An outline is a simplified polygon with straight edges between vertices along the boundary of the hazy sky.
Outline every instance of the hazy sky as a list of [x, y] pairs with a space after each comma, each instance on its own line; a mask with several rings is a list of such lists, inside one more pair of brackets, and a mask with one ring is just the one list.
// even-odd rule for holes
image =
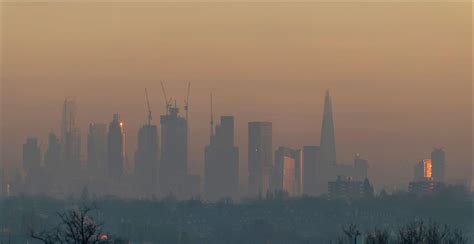
[[369, 176], [378, 187], [387, 184], [406, 184], [413, 176], [413, 163], [429, 156], [433, 146], [443, 146], [447, 153], [449, 179], [470, 178], [472, 161], [472, 100], [471, 53], [472, 37], [471, 3], [262, 3], [104, 3], [68, 3], [2, 4], [2, 53], [1, 92], [2, 160], [6, 166], [21, 163], [21, 146], [29, 135], [40, 137], [43, 153], [47, 145], [47, 135], [50, 131], [59, 132], [60, 114], [64, 97], [76, 97], [82, 134], [84, 159], [88, 122], [109, 123], [114, 112], [120, 113], [125, 122], [128, 158], [132, 161], [136, 143], [136, 133], [147, 117], [144, 88], [149, 90], [155, 124], [165, 109], [159, 81], [164, 81], [169, 95], [175, 98], [181, 106], [186, 92], [187, 81], [191, 81], [190, 114], [190, 163], [193, 172], [202, 172], [203, 150], [209, 139], [209, 92], [213, 91], [215, 116], [236, 115], [236, 141], [240, 147], [241, 175], [247, 172], [247, 122], [258, 120], [273, 121], [274, 148], [280, 145], [294, 147], [319, 144], [324, 93], [327, 88], [332, 93], [338, 159], [339, 163], [350, 163], [356, 151], [370, 162]]

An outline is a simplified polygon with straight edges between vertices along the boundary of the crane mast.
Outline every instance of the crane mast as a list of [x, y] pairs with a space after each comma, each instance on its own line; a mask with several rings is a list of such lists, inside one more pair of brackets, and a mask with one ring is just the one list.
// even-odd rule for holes
[[167, 116], [169, 112], [169, 108], [171, 107], [171, 97], [170, 100], [168, 100], [165, 89], [163, 82], [161, 82], [161, 86], [164, 98], [165, 100], [165, 104], [166, 114]]
[[147, 90], [147, 88], [145, 88], [145, 92], [147, 105], [148, 111], [148, 125], [151, 125], [152, 117], [152, 113], [150, 105], [149, 98]]

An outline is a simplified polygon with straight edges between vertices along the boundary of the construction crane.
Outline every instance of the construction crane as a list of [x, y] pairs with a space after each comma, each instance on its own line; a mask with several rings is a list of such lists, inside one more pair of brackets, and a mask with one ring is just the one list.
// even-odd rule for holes
[[189, 103], [190, 87], [190, 81], [188, 84], [187, 93], [186, 99], [185, 99], [184, 104], [184, 108], [186, 115], [185, 113], [186, 119], [186, 121], [188, 121], [188, 117]]
[[163, 94], [165, 101], [166, 114], [167, 116], [169, 112], [169, 108], [171, 107], [171, 97], [170, 100], [168, 100], [165, 89], [163, 82], [161, 82], [161, 85]]
[[213, 112], [212, 91], [210, 94], [210, 125], [211, 141], [214, 135], [214, 125]]
[[147, 90], [147, 88], [145, 88], [146, 99], [148, 111], [148, 125], [151, 125], [152, 117], [152, 113], [150, 105], [149, 98]]

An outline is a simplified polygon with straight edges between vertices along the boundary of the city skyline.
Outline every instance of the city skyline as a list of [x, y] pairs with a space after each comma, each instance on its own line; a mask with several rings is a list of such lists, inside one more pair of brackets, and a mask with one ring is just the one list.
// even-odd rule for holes
[[[167, 103], [168, 113], [161, 115], [160, 124], [162, 138], [158, 133], [158, 126], [153, 123], [150, 111], [148, 122], [140, 129], [136, 146], [137, 150], [133, 161], [128, 160], [124, 151], [126, 139], [125, 124], [118, 113], [113, 114], [113, 119], [106, 131], [106, 124], [89, 123], [86, 160], [81, 160], [81, 171], [86, 173], [89, 180], [76, 177], [83, 177], [75, 165], [70, 165], [69, 150], [61, 150], [62, 145], [67, 145], [68, 139], [60, 143], [53, 132], [49, 134], [49, 143], [46, 151], [40, 147], [36, 137], [29, 137], [23, 147], [23, 158], [22, 167], [27, 174], [28, 179], [39, 180], [48, 171], [55, 177], [74, 177], [84, 183], [65, 182], [58, 188], [76, 194], [82, 184], [92, 188], [98, 194], [108, 194], [127, 195], [131, 189], [143, 197], [158, 196], [163, 197], [172, 193], [181, 198], [203, 195], [208, 200], [217, 200], [224, 197], [240, 198], [247, 195], [251, 197], [262, 196], [265, 192], [283, 190], [291, 196], [297, 196], [302, 194], [319, 195], [327, 193], [327, 183], [345, 177], [354, 180], [358, 185], [371, 178], [368, 174], [369, 163], [356, 152], [353, 165], [343, 164], [335, 160], [336, 154], [331, 95], [327, 90], [325, 96], [320, 140], [322, 145], [326, 145], [328, 156], [323, 156], [319, 145], [306, 145], [299, 149], [293, 149], [278, 145], [273, 145], [273, 135], [272, 122], [248, 121], [248, 172], [239, 177], [239, 167], [242, 163], [238, 157], [238, 147], [234, 147], [234, 116], [221, 116], [221, 123], [214, 128], [212, 105], [210, 122], [211, 128], [210, 144], [203, 151], [206, 163], [204, 174], [194, 174], [189, 169], [187, 150], [188, 122], [186, 117], [180, 116], [178, 104]], [[426, 159], [413, 165], [415, 176], [409, 185], [412, 190], [412, 184], [424, 184], [424, 178], [428, 179], [427, 184], [450, 183], [444, 179], [446, 167], [444, 148], [434, 148], [431, 154], [434, 164], [432, 172], [431, 159]], [[75, 124], [76, 109], [75, 101], [66, 99], [64, 103], [62, 126]], [[105, 172], [100, 169], [100, 151], [107, 155]], [[59, 162], [49, 162], [54, 156], [55, 151], [60, 162], [59, 168], [52, 165]], [[238, 180], [234, 183], [219, 183], [222, 179], [229, 180], [236, 177]], [[46, 187], [44, 182], [42, 187], [32, 191], [41, 191]], [[66, 114], [72, 114], [71, 119], [64, 119]], [[468, 182], [451, 181], [455, 184], [464, 184]], [[32, 170], [32, 163], [36, 164], [36, 170]], [[164, 147], [159, 147], [159, 137]], [[221, 189], [215, 188], [218, 184], [222, 184]], [[390, 188], [382, 187], [378, 189], [392, 190]], [[69, 111], [70, 103], [75, 108]], [[76, 131], [82, 130], [70, 125]], [[30, 159], [38, 156], [38, 161]], [[109, 137], [106, 144], [106, 133]], [[55, 191], [58, 185], [53, 184]], [[125, 188], [126, 183], [132, 185]]]
[[[338, 162], [351, 163], [355, 152], [369, 160], [371, 179], [376, 187], [393, 185], [404, 186], [411, 178], [413, 163], [428, 157], [432, 147], [444, 147], [447, 152], [447, 180], [470, 178], [472, 173], [472, 101], [470, 37], [470, 9], [461, 3], [452, 5], [417, 3], [408, 8], [398, 5], [382, 4], [363, 9], [360, 5], [318, 4], [257, 4], [215, 5], [145, 4], [130, 8], [126, 5], [115, 5], [106, 11], [97, 4], [84, 4], [81, 9], [58, 3], [54, 4], [5, 4], [5, 29], [2, 81], [2, 163], [9, 167], [20, 164], [21, 146], [27, 136], [37, 136], [44, 152], [49, 131], [59, 134], [61, 104], [67, 96], [75, 97], [78, 108], [78, 125], [81, 129], [82, 159], [85, 160], [85, 139], [89, 122], [108, 123], [113, 112], [120, 113], [127, 127], [127, 159], [133, 162], [138, 130], [148, 119], [143, 89], [148, 87], [155, 123], [164, 110], [160, 81], [164, 81], [170, 96], [176, 98], [182, 108], [187, 83], [191, 81], [189, 163], [194, 173], [203, 173], [203, 147], [208, 144], [208, 93], [213, 90], [215, 114], [235, 116], [236, 145], [239, 149], [240, 176], [247, 172], [247, 121], [272, 121], [274, 128], [273, 145], [294, 148], [319, 144], [324, 92], [329, 88], [333, 97], [333, 109]], [[59, 12], [66, 13], [60, 24], [55, 20]], [[85, 13], [90, 17], [86, 21], [82, 17]], [[282, 23], [277, 16], [286, 16]], [[269, 15], [260, 15], [262, 9]]]

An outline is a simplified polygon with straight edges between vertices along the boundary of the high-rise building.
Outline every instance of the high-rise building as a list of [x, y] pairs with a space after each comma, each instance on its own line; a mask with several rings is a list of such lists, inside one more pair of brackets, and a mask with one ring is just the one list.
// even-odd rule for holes
[[67, 98], [64, 102], [63, 110], [62, 114], [61, 133], [62, 157], [63, 169], [67, 176], [68, 175], [78, 173], [81, 166], [80, 156], [81, 148], [81, 144], [80, 131], [76, 124], [76, 119], [77, 115], [76, 110], [76, 105], [75, 101]]
[[112, 122], [109, 124], [108, 137], [107, 151], [107, 155], [108, 169], [107, 167], [108, 174], [111, 179], [116, 181], [121, 179], [123, 175], [124, 170], [125, 156], [125, 138], [124, 123], [120, 119], [119, 114], [114, 114]]
[[41, 166], [41, 163], [40, 148], [38, 144], [37, 138], [27, 138], [27, 140], [25, 144], [23, 144], [23, 167], [26, 172], [28, 176], [32, 176], [38, 173]]
[[179, 110], [175, 103], [175, 107], [167, 106], [167, 114], [160, 116], [161, 130], [161, 158], [159, 168], [159, 182], [160, 194], [165, 196], [171, 194], [172, 194], [178, 197], [183, 197], [186, 191], [187, 161], [188, 146], [187, 135], [187, 120], [179, 115]]
[[331, 98], [328, 90], [325, 96], [323, 117], [322, 124], [320, 143], [321, 157], [321, 163], [327, 165], [336, 165], [336, 149], [335, 140], [333, 119]]
[[218, 200], [225, 197], [228, 197], [236, 199], [239, 193], [239, 148], [234, 146], [234, 116], [222, 116], [220, 124], [215, 127], [215, 134], [211, 131], [210, 144], [205, 147], [205, 178], [204, 185], [206, 198], [210, 200]]
[[431, 159], [425, 159], [421, 161], [420, 161], [415, 165], [414, 170], [414, 180], [415, 182], [429, 180], [433, 180], [432, 175], [432, 163]]
[[270, 186], [272, 175], [273, 166], [272, 139], [272, 122], [248, 122], [248, 163], [249, 179], [248, 186], [249, 196], [254, 197], [254, 196], [265, 195], [270, 190]]
[[433, 180], [440, 182], [444, 182], [445, 180], [445, 153], [443, 149], [441, 148], [434, 148], [434, 149], [431, 154], [432, 168], [432, 174]]
[[158, 169], [159, 157], [158, 133], [156, 125], [147, 124], [140, 129], [138, 133], [138, 147], [135, 153], [135, 172], [136, 182], [139, 189], [138, 193], [146, 197], [152, 196], [158, 194]]
[[356, 153], [354, 158], [353, 173], [352, 175], [353, 179], [360, 181], [364, 180], [368, 178], [368, 167], [369, 169], [368, 161], [360, 157], [360, 154]]
[[47, 170], [55, 175], [59, 172], [61, 165], [61, 146], [59, 140], [55, 134], [54, 133], [50, 133], [48, 139], [48, 147], [44, 157], [44, 163]]
[[303, 171], [303, 194], [315, 196], [323, 190], [318, 188], [318, 176], [321, 172], [318, 172], [318, 167], [320, 163], [320, 147], [316, 146], [304, 146], [303, 149], [303, 167], [302, 165]]
[[87, 145], [87, 166], [90, 173], [97, 176], [105, 176], [106, 169], [107, 163], [107, 125], [100, 123], [89, 123], [89, 129]]
[[300, 194], [300, 189], [302, 177], [302, 151], [285, 147], [279, 147], [275, 152], [275, 161], [273, 181], [272, 183], [273, 187], [272, 188], [276, 190], [282, 190], [286, 192], [291, 196], [296, 196]]

